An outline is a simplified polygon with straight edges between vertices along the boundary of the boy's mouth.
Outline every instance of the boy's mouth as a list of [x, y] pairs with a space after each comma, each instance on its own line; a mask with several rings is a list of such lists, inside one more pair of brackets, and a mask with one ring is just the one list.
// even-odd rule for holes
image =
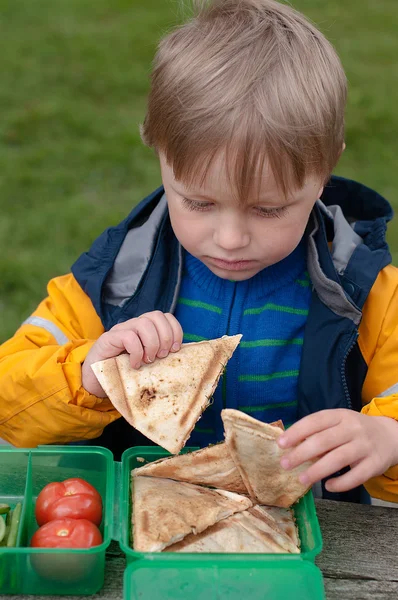
[[210, 257], [206, 258], [215, 266], [224, 270], [233, 271], [240, 271], [249, 270], [256, 265], [256, 261], [250, 260], [243, 260], [231, 261]]

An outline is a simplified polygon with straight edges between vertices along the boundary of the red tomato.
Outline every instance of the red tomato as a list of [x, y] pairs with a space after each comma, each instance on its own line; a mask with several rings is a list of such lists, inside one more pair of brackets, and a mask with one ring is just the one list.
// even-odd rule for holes
[[102, 544], [102, 536], [98, 528], [90, 521], [83, 519], [70, 519], [66, 518], [51, 521], [39, 528], [34, 534], [31, 540], [31, 547], [46, 548], [88, 548]]
[[102, 500], [100, 495], [96, 489], [89, 483], [79, 478], [72, 478], [64, 481], [51, 483], [45, 486], [38, 496], [35, 509], [35, 514], [37, 522], [40, 526], [52, 520], [67, 518], [74, 519], [86, 519], [99, 526], [102, 519]]

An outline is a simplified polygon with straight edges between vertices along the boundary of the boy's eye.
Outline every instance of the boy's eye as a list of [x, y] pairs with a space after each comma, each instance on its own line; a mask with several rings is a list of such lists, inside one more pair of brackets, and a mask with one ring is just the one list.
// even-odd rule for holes
[[193, 200], [187, 198], [183, 198], [183, 204], [188, 210], [195, 211], [205, 211], [212, 207], [212, 203], [210, 202], [204, 202]]
[[282, 206], [282, 207], [273, 208], [259, 207], [254, 207], [255, 211], [261, 216], [263, 216], [269, 218], [275, 217], [279, 218], [283, 216], [286, 212], [287, 211], [287, 207], [286, 206]]

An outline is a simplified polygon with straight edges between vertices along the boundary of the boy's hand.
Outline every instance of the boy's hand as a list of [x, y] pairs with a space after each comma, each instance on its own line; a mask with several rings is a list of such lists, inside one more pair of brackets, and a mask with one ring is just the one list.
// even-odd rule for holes
[[398, 424], [393, 418], [369, 416], [346, 409], [321, 410], [300, 420], [279, 437], [278, 443], [281, 448], [295, 447], [281, 459], [281, 466], [286, 469], [295, 467], [308, 460], [317, 461], [299, 476], [302, 483], [311, 485], [339, 471], [345, 467], [350, 466], [351, 470], [340, 476], [327, 480], [326, 489], [331, 492], [340, 492], [347, 491], [367, 481], [372, 477], [383, 474], [391, 466], [398, 464]]
[[156, 357], [161, 358], [165, 357], [171, 352], [177, 352], [181, 347], [183, 336], [183, 332], [180, 324], [172, 314], [154, 311], [129, 320], [115, 326], [107, 332], [100, 336], [96, 343], [91, 348], [82, 366], [82, 385], [90, 393], [99, 397], [105, 397], [106, 395], [95, 376], [90, 365], [98, 361], [117, 356], [125, 352], [129, 353], [131, 366], [136, 369], [140, 368], [143, 363], [152, 363]]

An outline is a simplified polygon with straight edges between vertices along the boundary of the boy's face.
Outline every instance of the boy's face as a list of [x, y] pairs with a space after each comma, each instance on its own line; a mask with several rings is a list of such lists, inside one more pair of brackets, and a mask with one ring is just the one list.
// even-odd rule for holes
[[172, 167], [168, 165], [163, 154], [159, 154], [163, 182], [168, 202], [170, 217], [174, 233], [184, 249], [200, 260], [215, 274], [221, 278], [239, 281], [249, 279], [263, 269], [284, 259], [296, 248], [302, 237], [314, 204], [321, 194], [323, 189], [320, 178], [308, 178], [303, 188], [293, 192], [286, 198], [278, 188], [271, 172], [267, 168], [263, 175], [258, 198], [248, 199], [243, 207], [235, 199], [228, 179], [223, 156], [219, 155], [211, 164], [202, 187], [188, 189], [179, 181], [175, 179]]

